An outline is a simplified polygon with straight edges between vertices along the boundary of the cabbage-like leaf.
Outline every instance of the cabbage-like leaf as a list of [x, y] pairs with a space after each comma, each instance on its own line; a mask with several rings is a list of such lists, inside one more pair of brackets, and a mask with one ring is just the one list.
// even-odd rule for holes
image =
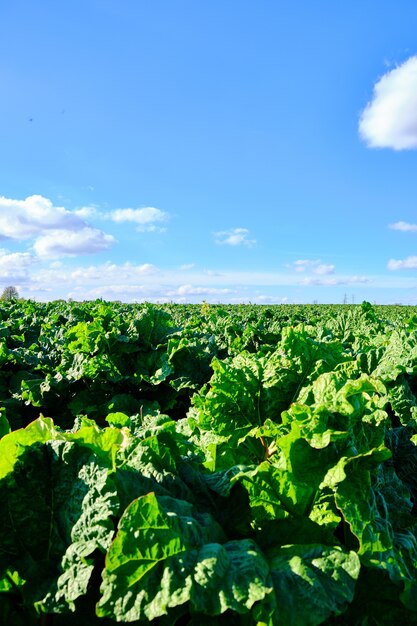
[[273, 589], [268, 581], [269, 573], [268, 565], [257, 545], [249, 539], [219, 543], [225, 539], [220, 528], [209, 515], [196, 513], [189, 503], [167, 497], [157, 497], [151, 493], [132, 502], [120, 520], [118, 533], [107, 555], [101, 591], [103, 595], [98, 605], [97, 614], [102, 617], [107, 616], [119, 621], [150, 620], [167, 614], [170, 609], [188, 603], [191, 611], [212, 615], [221, 614], [230, 609], [239, 613], [247, 613], [257, 601], [261, 601]]
[[[41, 609], [58, 610], [73, 608], [74, 599], [86, 592], [94, 564], [93, 554], [98, 550], [105, 553], [113, 534], [113, 517], [118, 511], [117, 492], [108, 468], [87, 448], [60, 439], [46, 442], [39, 441], [25, 447], [14, 462], [12, 471], [0, 481], [0, 496], [4, 504], [3, 514], [0, 518], [0, 578], [3, 582], [12, 579], [15, 587], [19, 587], [26, 605], [38, 604]], [[42, 430], [38, 435], [41, 440], [43, 434]], [[14, 578], [10, 579], [10, 570]]]
[[360, 572], [360, 561], [356, 553], [352, 551], [347, 552], [337, 547], [330, 547], [317, 544], [293, 545], [283, 546], [268, 553], [274, 590], [269, 607], [266, 602], [259, 605], [255, 610], [256, 617], [262, 622], [274, 626], [317, 626], [329, 618], [341, 614], [346, 610], [354, 595], [356, 582]]

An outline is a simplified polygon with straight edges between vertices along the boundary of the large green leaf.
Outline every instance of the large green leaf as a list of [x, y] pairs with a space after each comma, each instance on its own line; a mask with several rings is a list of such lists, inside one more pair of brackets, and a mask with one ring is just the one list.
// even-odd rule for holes
[[103, 596], [98, 605], [97, 614], [101, 616], [109, 616], [119, 621], [132, 621], [146, 618], [150, 620], [168, 613], [172, 609], [188, 602], [192, 611], [215, 615], [223, 613], [229, 609], [242, 613], [248, 612], [254, 604], [272, 591], [268, 582], [269, 568], [258, 547], [252, 540], [233, 541], [219, 544], [224, 538], [221, 530], [209, 515], [197, 514], [189, 503], [171, 498], [157, 497], [152, 493], [136, 500], [128, 507], [120, 521], [118, 533], [107, 555], [102, 587]]
[[45, 597], [48, 610], [60, 610], [74, 606], [73, 601], [81, 594], [85, 593], [94, 565], [94, 554], [96, 550], [105, 552], [111, 540], [113, 532], [112, 517], [118, 513], [117, 492], [107, 467], [87, 448], [61, 440], [40, 442], [27, 446], [15, 462], [13, 471], [0, 481], [0, 492], [4, 507], [4, 513], [0, 519], [0, 576], [5, 579], [11, 567], [18, 573], [24, 602], [29, 605], [41, 603]]
[[59, 437], [58, 433], [52, 420], [48, 418], [40, 418], [32, 423], [27, 428], [18, 430], [5, 435], [0, 441], [0, 479], [12, 471], [20, 455], [24, 453], [26, 448], [36, 443], [45, 442], [54, 438]]
[[360, 571], [360, 562], [358, 556], [352, 551], [346, 552], [337, 547], [311, 544], [307, 545], [289, 545], [273, 550], [268, 554], [274, 591], [269, 608], [267, 603], [260, 604], [254, 613], [260, 622], [273, 626], [315, 626], [322, 623], [330, 617], [340, 615], [346, 610], [354, 595], [355, 587]]

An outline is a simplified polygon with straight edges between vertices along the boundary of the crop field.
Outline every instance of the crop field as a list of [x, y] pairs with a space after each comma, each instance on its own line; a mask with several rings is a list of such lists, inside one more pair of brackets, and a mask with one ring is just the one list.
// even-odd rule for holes
[[261, 306], [121, 304], [98, 301], [81, 303], [60, 301], [43, 304], [24, 300], [0, 303], [0, 624], [15, 626], [108, 626], [118, 623], [164, 626], [252, 626], [379, 625], [417, 624], [417, 314], [413, 307], [357, 305]]

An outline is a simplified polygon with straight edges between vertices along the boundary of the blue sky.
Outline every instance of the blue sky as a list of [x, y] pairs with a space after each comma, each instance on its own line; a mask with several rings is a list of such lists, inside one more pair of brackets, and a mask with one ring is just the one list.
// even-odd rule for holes
[[137, 301], [300, 303], [338, 303], [343, 301], [417, 304], [417, 3], [411, 0], [338, 3], [333, 1], [223, 0], [82, 0], [61, 1], [3, 0], [0, 6], [0, 146], [0, 286], [16, 285], [23, 296], [40, 300], [61, 298]]

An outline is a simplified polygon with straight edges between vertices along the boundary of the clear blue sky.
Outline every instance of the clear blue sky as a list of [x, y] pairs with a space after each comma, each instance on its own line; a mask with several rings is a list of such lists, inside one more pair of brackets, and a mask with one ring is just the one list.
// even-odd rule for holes
[[15, 284], [23, 296], [42, 300], [58, 298], [209, 302], [322, 302], [363, 301], [417, 303], [417, 3], [413, 0], [386, 1], [279, 0], [61, 0], [3, 0], [0, 6], [0, 286]]

